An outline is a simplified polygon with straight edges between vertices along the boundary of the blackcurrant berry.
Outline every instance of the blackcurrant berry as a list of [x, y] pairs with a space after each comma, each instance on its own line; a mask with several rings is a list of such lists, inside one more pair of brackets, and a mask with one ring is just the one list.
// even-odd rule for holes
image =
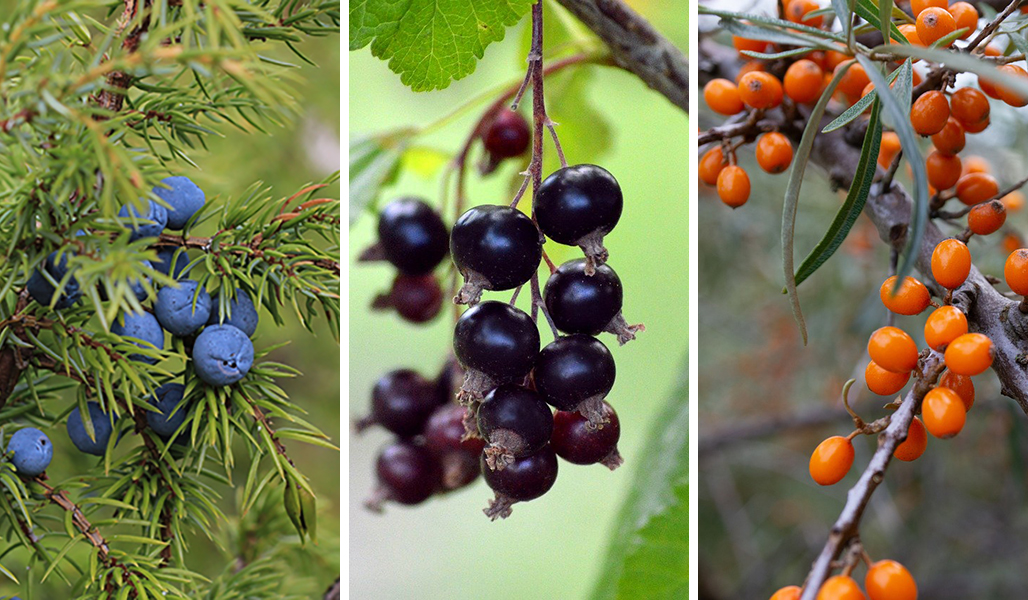
[[496, 385], [504, 383], [519, 383], [531, 370], [539, 351], [540, 341], [539, 331], [530, 317], [523, 311], [503, 302], [489, 301], [477, 305], [466, 311], [457, 322], [454, 332], [454, 354], [467, 373], [458, 399], [463, 402], [482, 397], [483, 393]]
[[511, 385], [503, 385], [489, 393], [478, 408], [477, 419], [479, 433], [489, 444], [484, 450], [487, 466], [491, 469], [501, 470], [518, 458], [535, 453], [548, 443], [553, 432], [553, 416], [548, 406], [537, 393], [523, 387]]
[[559, 338], [542, 349], [538, 356], [533, 374], [536, 389], [549, 404], [562, 411], [576, 411], [582, 414], [594, 425], [605, 424], [601, 401], [613, 387], [616, 371], [614, 360], [608, 349], [596, 339], [588, 335], [577, 334]]
[[486, 151], [490, 155], [491, 161], [499, 162], [501, 160], [518, 156], [525, 153], [528, 149], [531, 138], [531, 133], [528, 122], [521, 114], [503, 107], [493, 118], [483, 135], [483, 141]]
[[357, 430], [361, 431], [374, 424], [378, 424], [401, 437], [411, 437], [421, 434], [426, 422], [438, 405], [438, 400], [434, 384], [412, 370], [400, 369], [388, 373], [379, 379], [373, 388], [371, 414], [357, 422]]
[[553, 449], [547, 445], [535, 454], [516, 459], [502, 470], [489, 470], [484, 453], [481, 459], [481, 467], [484, 478], [489, 486], [497, 494], [484, 511], [492, 520], [508, 517], [511, 513], [511, 507], [514, 503], [533, 500], [545, 494], [552, 486], [558, 474], [558, 463]]
[[486, 442], [479, 437], [469, 438], [465, 437], [465, 421], [471, 412], [469, 408], [454, 404], [447, 404], [437, 408], [426, 424], [424, 434], [426, 447], [435, 455], [441, 466], [443, 489], [447, 491], [453, 490], [466, 486], [476, 479], [480, 473], [479, 458]]
[[442, 289], [437, 278], [434, 274], [415, 276], [398, 273], [394, 279], [389, 293], [380, 295], [373, 301], [372, 308], [377, 309], [393, 309], [406, 321], [417, 324], [428, 322], [438, 315], [442, 306]]
[[613, 470], [622, 464], [623, 460], [617, 448], [620, 432], [619, 420], [616, 413], [608, 403], [604, 401], [601, 409], [607, 422], [600, 427], [593, 427], [586, 418], [577, 412], [557, 411], [554, 415], [554, 425], [551, 445], [558, 456], [574, 464], [585, 465], [600, 463]]
[[427, 448], [409, 441], [397, 441], [383, 448], [377, 460], [377, 473], [378, 485], [365, 504], [368, 508], [377, 512], [381, 511], [384, 501], [393, 501], [407, 505], [419, 504], [429, 498], [440, 486], [440, 470], [436, 459]]
[[435, 381], [438, 401], [441, 404], [446, 404], [452, 402], [455, 398], [456, 391], [460, 388], [465, 376], [464, 372], [455, 358], [449, 358], [444, 364], [440, 372]]
[[586, 273], [589, 264], [584, 258], [563, 263], [548, 279], [544, 291], [544, 301], [556, 327], [566, 333], [580, 333], [595, 335], [603, 331], [615, 334], [622, 345], [635, 338], [636, 332], [646, 330], [642, 324], [629, 325], [621, 313], [623, 294], [621, 281], [613, 269], [606, 265], [598, 265], [591, 276]]
[[438, 213], [423, 201], [415, 198], [401, 198], [390, 203], [383, 208], [379, 216], [378, 229], [379, 245], [382, 256], [403, 273], [410, 275], [423, 275], [432, 272], [447, 254], [448, 235], [446, 227]]
[[588, 260], [587, 273], [591, 275], [593, 267], [606, 261], [607, 252], [602, 243], [603, 237], [613, 229], [620, 218], [623, 207], [622, 192], [616, 179], [607, 170], [595, 165], [584, 164], [563, 168], [553, 173], [543, 181], [536, 196], [534, 206], [539, 227], [546, 236], [561, 244], [582, 246]]
[[453, 227], [450, 240], [450, 250], [455, 264], [466, 280], [454, 301], [460, 304], [472, 304], [477, 303], [483, 290], [509, 290], [524, 284], [536, 273], [541, 260], [542, 240], [538, 229], [529, 217], [516, 209], [506, 206], [484, 205], [471, 208], [459, 218]]

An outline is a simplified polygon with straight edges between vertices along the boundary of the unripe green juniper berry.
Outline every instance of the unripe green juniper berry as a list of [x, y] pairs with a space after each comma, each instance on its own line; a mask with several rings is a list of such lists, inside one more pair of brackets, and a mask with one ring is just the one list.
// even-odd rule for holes
[[237, 328], [230, 325], [212, 325], [206, 327], [195, 340], [192, 353], [193, 366], [198, 377], [207, 384], [218, 387], [233, 384], [244, 378], [251, 368], [254, 358], [254, 347], [248, 336]]
[[112, 421], [108, 414], [104, 413], [97, 402], [89, 401], [87, 405], [95, 436], [91, 438], [86, 430], [84, 420], [77, 405], [68, 416], [66, 426], [69, 437], [78, 450], [84, 453], [100, 456], [104, 456], [113, 428]]
[[53, 451], [52, 443], [46, 435], [38, 429], [29, 427], [19, 430], [12, 435], [8, 444], [6, 452], [10, 457], [10, 461], [20, 475], [27, 477], [35, 477], [43, 473], [52, 461]]

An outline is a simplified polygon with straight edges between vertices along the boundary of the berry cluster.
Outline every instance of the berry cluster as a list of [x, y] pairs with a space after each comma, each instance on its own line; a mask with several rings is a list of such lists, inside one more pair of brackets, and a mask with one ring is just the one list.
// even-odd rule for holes
[[[901, 600], [916, 600], [918, 596], [916, 582], [908, 570], [899, 562], [887, 559], [871, 563], [865, 556], [867, 571], [865, 578], [866, 597], [857, 583], [851, 576], [851, 571], [828, 578], [820, 589], [816, 600]], [[798, 586], [791, 585], [780, 589], [773, 594], [770, 600], [799, 600], [803, 589]]]
[[[124, 353], [127, 359], [154, 365], [163, 359], [166, 332], [186, 342], [191, 372], [205, 384], [216, 387], [234, 384], [246, 376], [254, 361], [254, 348], [250, 338], [257, 328], [258, 310], [247, 291], [238, 288], [233, 294], [224, 289], [211, 296], [199, 282], [185, 278], [191, 265], [186, 251], [180, 247], [163, 245], [157, 239], [159, 261], [145, 268], [174, 277], [177, 284], [158, 287], [150, 280], [129, 282], [139, 302], [153, 299], [152, 308], [120, 313], [110, 327], [110, 332], [141, 352]], [[190, 226], [205, 203], [204, 192], [186, 177], [169, 177], [153, 192], [164, 202], [147, 201], [145, 214], [128, 205], [118, 213], [131, 239], [158, 238], [165, 229], [180, 230]], [[54, 252], [33, 272], [26, 285], [30, 297], [40, 305], [63, 311], [79, 303], [83, 293], [68, 260], [70, 252]], [[80, 406], [73, 408], [66, 420], [67, 434], [77, 449], [84, 453], [101, 456], [118, 441], [115, 432], [117, 417], [113, 412], [105, 412], [99, 402], [88, 400], [84, 416]], [[164, 440], [183, 441], [182, 431], [190, 410], [188, 404], [183, 405], [184, 384], [167, 381], [157, 388], [150, 402], [157, 410], [146, 412], [147, 424]], [[52, 447], [46, 435], [37, 429], [25, 428], [13, 434], [7, 449], [11, 462], [21, 475], [34, 477], [44, 472], [52, 457]], [[103, 298], [109, 293], [104, 285], [97, 291]]]

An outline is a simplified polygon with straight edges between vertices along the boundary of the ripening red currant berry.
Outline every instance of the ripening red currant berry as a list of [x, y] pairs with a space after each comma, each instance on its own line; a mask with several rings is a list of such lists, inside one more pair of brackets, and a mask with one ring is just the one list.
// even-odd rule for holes
[[502, 108], [493, 118], [483, 134], [484, 147], [491, 158], [497, 162], [522, 155], [527, 151], [531, 140], [531, 132], [527, 120], [519, 113], [508, 108]]
[[576, 412], [558, 411], [554, 414], [554, 426], [551, 444], [558, 456], [574, 464], [587, 465], [600, 463], [612, 470], [623, 464], [623, 460], [617, 448], [617, 444], [620, 437], [620, 424], [616, 413], [610, 405], [604, 401], [601, 409], [606, 423], [598, 427], [591, 424], [588, 419]]
[[378, 482], [375, 490], [365, 503], [370, 510], [381, 511], [384, 502], [391, 501], [406, 505], [415, 505], [425, 501], [441, 486], [439, 466], [432, 454], [423, 445], [410, 441], [397, 441], [385, 447], [378, 456], [376, 469]]

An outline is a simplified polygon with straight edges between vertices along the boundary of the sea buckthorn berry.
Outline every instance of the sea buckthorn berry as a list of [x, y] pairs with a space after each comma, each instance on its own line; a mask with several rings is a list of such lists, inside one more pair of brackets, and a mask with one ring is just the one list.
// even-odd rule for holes
[[897, 286], [897, 276], [892, 276], [883, 283], [880, 289], [880, 298], [888, 310], [901, 315], [915, 315], [921, 313], [930, 303], [930, 297], [927, 288], [919, 281], [912, 277], [906, 277], [903, 283]]
[[1025, 204], [1025, 196], [1020, 190], [1014, 190], [1002, 197], [1001, 199], [1008, 212], [1016, 212], [1022, 209]]
[[748, 176], [744, 169], [736, 165], [729, 165], [722, 169], [717, 178], [716, 184], [719, 197], [725, 204], [733, 208], [736, 208], [743, 205], [747, 202], [750, 192], [750, 181]]
[[1001, 245], [1005, 253], [1012, 253], [1024, 246], [1024, 241], [1017, 233], [1009, 232], [1005, 234]]
[[910, 373], [896, 373], [888, 371], [882, 368], [873, 361], [870, 360], [865, 370], [865, 380], [869, 390], [878, 395], [887, 396], [898, 393], [907, 383], [910, 377]]
[[991, 175], [984, 173], [970, 173], [960, 177], [956, 185], [956, 191], [958, 199], [967, 206], [974, 206], [996, 196], [999, 191], [997, 180]]
[[[848, 55], [834, 50], [829, 50], [824, 53], [825, 58], [824, 69], [828, 71], [834, 71], [838, 65], [852, 58], [852, 55]], [[860, 65], [855, 65], [854, 68], [855, 68]]]
[[[912, 24], [904, 24], [898, 26], [899, 31], [906, 39], [910, 45], [919, 46], [924, 46], [917, 33], [916, 25]], [[892, 43], [896, 43], [894, 40]]]
[[730, 116], [741, 112], [744, 108], [743, 102], [740, 98], [738, 87], [730, 81], [722, 78], [712, 80], [705, 85], [703, 92], [704, 100], [711, 110], [720, 114]]
[[[870, 81], [868, 76], [862, 65], [855, 63], [850, 67], [839, 81], [837, 89], [848, 96], [858, 96]], [[835, 72], [842, 68], [845, 63], [841, 63], [834, 68]]]
[[917, 459], [924, 453], [927, 443], [927, 434], [924, 426], [920, 419], [915, 416], [912, 421], [908, 429], [907, 437], [903, 442], [898, 445], [894, 451], [894, 457], [905, 462], [910, 462]]
[[937, 387], [928, 392], [925, 396], [922, 403], [922, 416], [924, 425], [928, 432], [934, 436], [941, 439], [953, 437], [961, 431], [966, 421], [966, 410], [962, 401], [957, 393], [947, 388]]
[[943, 93], [936, 90], [932, 90], [921, 95], [912, 105], [910, 115], [910, 120], [913, 127], [918, 134], [925, 136], [933, 135], [941, 131], [947, 123], [950, 115], [949, 103]]
[[968, 228], [974, 233], [978, 235], [988, 235], [1000, 229], [1006, 221], [1006, 208], [1002, 201], [994, 198], [993, 200], [974, 206], [968, 214]]
[[983, 372], [991, 366], [993, 359], [992, 341], [982, 333], [969, 333], [961, 336], [951, 342], [946, 349], [944, 357], [947, 368], [958, 375], [974, 376]]
[[913, 16], [918, 16], [924, 9], [931, 7], [935, 7], [944, 9], [948, 8], [949, 0], [911, 0], [910, 4]]
[[938, 284], [948, 289], [954, 289], [963, 284], [969, 274], [971, 265], [971, 256], [969, 250], [964, 242], [954, 239], [947, 239], [939, 243], [934, 250], [931, 261], [932, 275]]
[[834, 436], [826, 439], [819, 444], [812, 454], [809, 464], [809, 472], [814, 481], [823, 486], [833, 485], [844, 478], [852, 466], [855, 454], [852, 442], [844, 436]]
[[916, 20], [916, 25], [918, 36], [923, 43], [927, 45], [931, 45], [956, 30], [956, 22], [953, 16], [943, 8], [935, 7], [929, 7], [919, 13]]
[[884, 132], [881, 139], [878, 160], [878, 164], [883, 168], [889, 168], [895, 158], [901, 150], [901, 143], [898, 136], [895, 132]]
[[985, 159], [979, 156], [967, 156], [963, 162], [963, 169], [962, 174], [979, 173], [983, 173], [987, 174], [991, 173], [991, 166]]
[[975, 134], [980, 133], [989, 127], [990, 123], [990, 119], [987, 118], [983, 121], [977, 124], [970, 124], [964, 125], [965, 133], [971, 134]]
[[785, 15], [787, 20], [794, 23], [806, 25], [817, 28], [823, 24], [823, 16], [818, 15], [807, 19], [806, 14], [817, 10], [821, 7], [813, 0], [790, 0], [785, 7]]
[[978, 86], [985, 95], [994, 99], [1001, 99], [997, 85], [990, 80], [982, 76], [978, 76]]
[[827, 579], [819, 591], [817, 596], [817, 600], [866, 600], [865, 596], [861, 591], [858, 585], [851, 577], [843, 575], [836, 575]]
[[734, 47], [740, 54], [744, 51], [748, 51], [764, 53], [766, 52], [770, 43], [766, 41], [751, 39], [733, 35], [732, 38]]
[[893, 560], [880, 560], [869, 567], [865, 580], [865, 587], [870, 600], [917, 600], [918, 593], [916, 584], [913, 577], [903, 565]]
[[963, 402], [966, 410], [969, 411], [973, 406], [975, 399], [975, 390], [973, 382], [970, 376], [959, 375], [946, 369], [938, 382], [938, 386], [950, 389], [957, 393]]
[[742, 77], [749, 72], [760, 71], [765, 71], [765, 66], [763, 62], [757, 59], [753, 59], [746, 62], [741, 66], [735, 78], [735, 82], [737, 86]]
[[957, 2], [949, 7], [948, 11], [953, 17], [956, 23], [956, 29], [968, 29], [960, 37], [960, 39], [968, 39], [975, 31], [977, 27], [979, 15], [977, 10], [968, 2]]
[[875, 331], [870, 338], [868, 346], [868, 351], [872, 360], [885, 370], [897, 373], [908, 373], [916, 367], [919, 353], [916, 344], [909, 334], [898, 328], [891, 326], [885, 326]]
[[950, 96], [950, 104], [951, 116], [955, 118], [963, 125], [973, 125], [988, 121], [990, 114], [990, 105], [985, 95], [979, 90], [972, 87], [965, 87], [957, 90]]
[[782, 102], [783, 90], [780, 81], [772, 75], [765, 72], [755, 71], [743, 76], [740, 80], [738, 89], [740, 97], [745, 104], [755, 109], [767, 109], [776, 107]]
[[718, 177], [721, 171], [726, 165], [723, 153], [720, 145], [717, 145], [706, 152], [701, 159], [698, 168], [698, 174], [701, 181], [709, 185], [716, 185]]
[[1004, 277], [1008, 285], [1015, 294], [1023, 296], [1028, 296], [1028, 249], [1021, 248], [1016, 250], [1009, 255], [1004, 268]]
[[948, 305], [935, 309], [927, 319], [924, 330], [926, 342], [932, 349], [940, 351], [956, 338], [967, 333], [968, 329], [968, 324], [965, 314], [955, 307]]
[[771, 596], [770, 600], [799, 600], [802, 590], [799, 586], [792, 585], [784, 587], [778, 590]]
[[[1022, 107], [1028, 104], [1028, 96], [1000, 84], [996, 84], [995, 89], [999, 99], [1008, 104], [1015, 107]], [[1007, 74], [1026, 80], [1028, 83], [1028, 73], [1022, 67], [1015, 65], [1003, 65], [998, 68]]]
[[932, 142], [938, 152], [949, 155], [957, 155], [965, 146], [966, 140], [964, 128], [957, 119], [950, 117], [942, 130], [932, 136]]
[[824, 75], [823, 69], [813, 61], [806, 59], [801, 59], [790, 65], [783, 79], [783, 85], [785, 94], [796, 103], [805, 104], [814, 102], [820, 97], [822, 90]]
[[926, 159], [926, 168], [928, 181], [930, 185], [938, 190], [943, 190], [948, 189], [956, 185], [960, 178], [961, 168], [961, 161], [958, 156], [950, 155], [937, 151], [932, 151]]
[[755, 151], [757, 161], [761, 168], [768, 173], [775, 174], [785, 171], [791, 163], [793, 156], [793, 150], [790, 140], [784, 135], [777, 132], [770, 132], [762, 135], [758, 140]]

